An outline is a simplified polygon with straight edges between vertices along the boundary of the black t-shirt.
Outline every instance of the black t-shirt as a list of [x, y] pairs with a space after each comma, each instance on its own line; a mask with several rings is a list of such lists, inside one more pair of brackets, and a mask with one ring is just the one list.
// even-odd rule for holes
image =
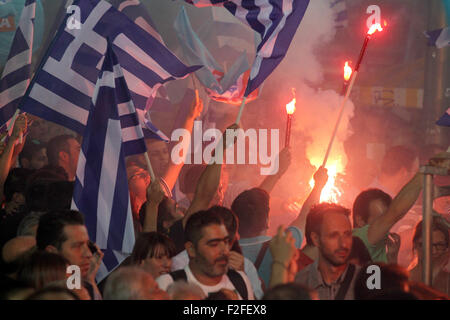
[[184, 230], [182, 222], [183, 219], [179, 219], [181, 220], [178, 220], [168, 229], [163, 230], [163, 233], [167, 235], [170, 239], [174, 241], [176, 251], [175, 255], [179, 253], [185, 249], [184, 245], [185, 241], [184, 236]]

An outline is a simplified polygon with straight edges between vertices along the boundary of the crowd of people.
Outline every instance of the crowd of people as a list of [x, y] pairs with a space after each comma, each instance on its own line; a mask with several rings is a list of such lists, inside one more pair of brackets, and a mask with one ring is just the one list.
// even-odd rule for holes
[[[0, 150], [0, 185], [2, 197], [2, 208], [0, 214], [0, 242], [1, 254], [0, 299], [15, 300], [63, 299], [68, 300], [302, 300], [335, 300], [400, 299], [409, 300], [448, 299], [450, 294], [450, 252], [448, 212], [436, 212], [433, 217], [431, 254], [432, 282], [429, 286], [422, 282], [423, 261], [421, 215], [413, 212], [423, 187], [423, 175], [410, 152], [399, 146], [387, 152], [379, 178], [356, 195], [351, 209], [336, 203], [320, 203], [320, 195], [328, 179], [327, 169], [320, 167], [314, 175], [314, 186], [297, 215], [287, 226], [280, 225], [276, 234], [272, 236], [267, 233], [271, 213], [270, 196], [278, 181], [289, 172], [292, 150], [285, 148], [278, 155], [279, 169], [276, 174], [267, 176], [257, 185], [250, 186], [237, 174], [231, 175], [230, 165], [215, 163], [192, 165], [175, 164], [171, 161], [168, 145], [160, 140], [147, 139], [148, 154], [157, 178], [152, 182], [143, 155], [127, 158], [128, 184], [136, 238], [132, 254], [100, 283], [95, 280], [104, 254], [89, 237], [83, 213], [71, 209], [73, 188], [80, 148], [80, 137], [65, 133], [45, 138], [38, 127], [47, 124], [29, 116], [20, 115], [14, 124], [12, 132]], [[193, 121], [202, 111], [202, 103], [193, 103], [184, 125], [185, 129], [192, 131]], [[445, 152], [429, 161], [430, 165], [449, 168], [450, 156]], [[70, 286], [70, 266], [78, 266], [81, 276], [80, 286]], [[224, 134], [215, 151], [223, 155], [233, 144]], [[375, 289], [368, 286], [374, 268], [380, 270], [379, 284]], [[409, 228], [399, 228], [398, 222], [408, 220], [412, 221]], [[401, 246], [412, 249], [406, 254], [401, 252]], [[238, 129], [239, 125], [230, 125], [228, 129]]]

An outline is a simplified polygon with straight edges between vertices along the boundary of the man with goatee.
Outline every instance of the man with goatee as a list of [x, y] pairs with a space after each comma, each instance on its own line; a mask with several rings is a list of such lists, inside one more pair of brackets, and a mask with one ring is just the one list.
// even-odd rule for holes
[[296, 282], [306, 286], [317, 291], [320, 300], [354, 300], [354, 294], [353, 289], [356, 276], [360, 268], [348, 262], [352, 246], [352, 226], [349, 218], [350, 210], [336, 204], [322, 203], [313, 207], [309, 214], [310, 219], [314, 220], [312, 226], [311, 238], [314, 244], [319, 250], [319, 259], [299, 272], [296, 277]]

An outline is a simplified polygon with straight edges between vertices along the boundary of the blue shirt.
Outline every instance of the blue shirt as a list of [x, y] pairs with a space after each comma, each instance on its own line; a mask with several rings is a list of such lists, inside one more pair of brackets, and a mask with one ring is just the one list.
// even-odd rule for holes
[[[253, 263], [255, 263], [257, 256], [260, 251], [262, 246], [265, 242], [269, 241], [273, 238], [265, 235], [249, 238], [243, 238], [239, 240], [239, 243], [243, 252], [243, 255]], [[272, 261], [273, 259], [269, 248], [268, 248], [262, 261], [261, 264], [257, 270], [267, 289], [269, 284], [271, 272]], [[291, 226], [285, 230], [291, 232], [295, 240], [295, 244], [296, 248], [300, 248], [303, 240], [303, 235], [301, 230], [296, 227]]]

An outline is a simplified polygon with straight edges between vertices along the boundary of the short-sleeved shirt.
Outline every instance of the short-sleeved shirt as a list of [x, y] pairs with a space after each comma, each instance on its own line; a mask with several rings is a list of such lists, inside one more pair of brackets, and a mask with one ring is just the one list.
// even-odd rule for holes
[[374, 245], [368, 242], [368, 231], [369, 225], [365, 225], [365, 226], [358, 228], [353, 229], [352, 234], [361, 239], [365, 245], [371, 257], [372, 261], [377, 262], [382, 262], [387, 263], [386, 240], [387, 235], [380, 241]]
[[[348, 269], [349, 264], [343, 273], [336, 281], [331, 284], [328, 284], [323, 280], [322, 275], [318, 268], [318, 260], [311, 264], [296, 274], [295, 282], [305, 286], [316, 291], [319, 296], [319, 300], [334, 300], [344, 280], [349, 268]], [[344, 300], [354, 300], [354, 288], [356, 279], [358, 274], [360, 270], [360, 267], [355, 265], [355, 270], [351, 281], [347, 291], [344, 296]]]
[[[264, 243], [270, 241], [272, 237], [263, 235], [259, 236], [250, 238], [243, 238], [239, 240], [239, 245], [241, 246], [244, 257], [248, 258], [253, 264], [255, 263], [262, 246]], [[272, 264], [273, 259], [269, 249], [268, 249], [265, 254], [260, 266], [257, 270], [266, 287], [268, 287], [270, 279]], [[299, 228], [291, 226], [285, 230], [291, 232], [295, 240], [295, 244], [296, 248], [300, 248], [303, 238], [303, 233]]]
[[[222, 276], [221, 281], [216, 285], [212, 286], [208, 286], [201, 283], [197, 280], [190, 269], [189, 264], [183, 269], [186, 273], [187, 281], [189, 283], [193, 283], [199, 286], [207, 297], [210, 293], [214, 293], [219, 291], [222, 289], [227, 289], [233, 291], [237, 294], [239, 299], [242, 300], [242, 298], [226, 274]], [[170, 274], [164, 274], [155, 279], [161, 290], [167, 291], [167, 289], [174, 281]], [[254, 300], [254, 295], [249, 281], [247, 277], [244, 272], [237, 271], [243, 279], [245, 283], [247, 289], [248, 295], [248, 300]]]

